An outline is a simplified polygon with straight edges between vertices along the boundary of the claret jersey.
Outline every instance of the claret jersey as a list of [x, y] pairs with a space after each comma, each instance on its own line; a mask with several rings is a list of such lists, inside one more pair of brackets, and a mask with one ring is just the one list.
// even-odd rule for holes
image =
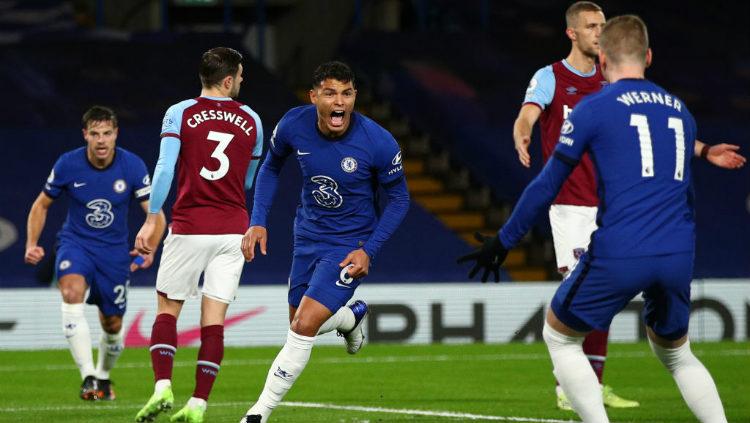
[[[543, 159], [545, 163], [551, 155], [557, 143], [562, 123], [569, 115], [573, 109], [585, 96], [599, 91], [606, 83], [598, 64], [588, 75], [579, 72], [565, 61], [562, 60], [537, 71], [531, 80], [524, 99], [524, 104], [533, 104], [543, 109], [539, 121], [541, 132], [542, 149]], [[563, 186], [554, 203], [559, 204], [595, 207], [598, 203], [593, 166], [589, 157], [585, 154], [577, 167]]]
[[242, 234], [246, 231], [249, 219], [246, 206], [245, 189], [245, 180], [251, 160], [259, 157], [262, 146], [262, 125], [257, 114], [246, 105], [227, 98], [198, 97], [175, 104], [166, 111], [160, 136], [179, 139], [177, 197], [172, 209], [172, 234]]

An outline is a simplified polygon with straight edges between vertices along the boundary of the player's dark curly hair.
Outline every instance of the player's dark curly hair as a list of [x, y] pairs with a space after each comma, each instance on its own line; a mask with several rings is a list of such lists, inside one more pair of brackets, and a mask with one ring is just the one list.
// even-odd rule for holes
[[209, 88], [220, 84], [222, 80], [228, 76], [236, 76], [243, 58], [242, 54], [234, 49], [226, 47], [215, 47], [205, 52], [202, 57], [199, 69], [199, 76], [203, 87]]
[[90, 108], [83, 114], [82, 121], [82, 125], [84, 129], [88, 128], [89, 122], [95, 122], [110, 121], [115, 129], [118, 127], [118, 120], [116, 115], [114, 111], [110, 108], [103, 106], [95, 105]]
[[315, 88], [319, 86], [325, 79], [334, 79], [338, 81], [346, 83], [351, 81], [354, 86], [355, 80], [354, 73], [348, 65], [339, 61], [331, 61], [319, 65], [313, 74], [312, 83], [312, 87]]

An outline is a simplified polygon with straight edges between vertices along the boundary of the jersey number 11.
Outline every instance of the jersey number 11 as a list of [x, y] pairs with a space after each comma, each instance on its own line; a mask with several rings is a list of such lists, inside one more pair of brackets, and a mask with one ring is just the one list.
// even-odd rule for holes
[[[630, 114], [630, 125], [637, 128], [640, 147], [640, 151], [642, 168], [642, 177], [654, 177], [653, 153], [651, 135], [647, 118], [644, 114]], [[668, 117], [668, 127], [674, 131], [675, 137], [676, 161], [675, 166], [674, 179], [682, 182], [684, 174], [685, 145], [683, 121], [680, 118]]]

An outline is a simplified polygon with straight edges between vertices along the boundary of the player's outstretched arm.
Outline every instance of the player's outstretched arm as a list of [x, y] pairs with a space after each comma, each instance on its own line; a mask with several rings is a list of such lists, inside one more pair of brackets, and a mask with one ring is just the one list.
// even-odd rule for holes
[[246, 261], [251, 262], [255, 256], [255, 246], [259, 244], [261, 255], [267, 255], [267, 230], [265, 227], [256, 225], [248, 228], [242, 239], [241, 245], [241, 249]]
[[530, 167], [531, 159], [528, 150], [531, 141], [532, 129], [541, 114], [541, 109], [537, 106], [533, 104], [524, 104], [521, 109], [513, 127], [513, 135], [515, 148], [518, 154], [519, 160], [524, 167]]
[[724, 143], [713, 145], [708, 145], [696, 139], [694, 152], [695, 156], [704, 158], [715, 166], [727, 169], [737, 169], [742, 167], [746, 163], [746, 158], [738, 153], [740, 146]]
[[34, 265], [38, 264], [43, 258], [45, 254], [43, 247], [37, 245], [40, 236], [45, 224], [48, 210], [54, 200], [43, 192], [41, 192], [32, 205], [27, 220], [27, 235], [26, 248], [24, 262]]
[[338, 265], [343, 268], [349, 266], [349, 270], [347, 272], [350, 277], [355, 279], [367, 276], [369, 272], [370, 262], [370, 258], [364, 250], [360, 248], [349, 253], [342, 262]]

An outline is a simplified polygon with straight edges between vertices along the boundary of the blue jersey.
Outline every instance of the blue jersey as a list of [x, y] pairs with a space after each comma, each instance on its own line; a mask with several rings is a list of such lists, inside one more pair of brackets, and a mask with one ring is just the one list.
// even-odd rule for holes
[[150, 178], [145, 164], [137, 155], [118, 147], [112, 163], [104, 169], [97, 169], [88, 161], [85, 146], [61, 155], [48, 178], [44, 188], [45, 194], [54, 199], [59, 197], [63, 191], [67, 192], [71, 200], [66, 220], [58, 236], [63, 240], [70, 240], [89, 245], [128, 245], [128, 209], [131, 198], [141, 201], [148, 200], [150, 191]]
[[690, 165], [696, 137], [696, 125], [693, 117], [679, 99], [652, 82], [641, 79], [624, 79], [604, 88], [581, 101], [562, 125], [560, 138], [552, 157], [542, 172], [525, 191], [513, 214], [499, 234], [506, 248], [515, 245], [533, 222], [533, 218], [551, 202], [556, 191], [584, 153], [588, 151], [595, 165], [600, 202], [597, 218], [598, 229], [592, 234], [589, 250], [592, 257], [636, 257], [694, 251], [694, 227]]
[[[352, 113], [350, 125], [346, 133], [339, 138], [331, 139], [324, 136], [317, 128], [317, 115], [315, 106], [309, 105], [291, 109], [279, 122], [272, 137], [269, 152], [258, 176], [253, 213], [250, 224], [264, 226], [275, 187], [267, 187], [270, 171], [276, 176], [284, 160], [291, 155], [295, 156], [300, 165], [303, 178], [303, 185], [295, 222], [295, 233], [309, 239], [336, 242], [356, 241], [372, 257], [396, 228], [408, 209], [408, 195], [405, 184], [400, 148], [391, 134], [372, 120], [358, 113]], [[390, 201], [380, 221], [376, 196], [378, 185], [385, 186]]]

